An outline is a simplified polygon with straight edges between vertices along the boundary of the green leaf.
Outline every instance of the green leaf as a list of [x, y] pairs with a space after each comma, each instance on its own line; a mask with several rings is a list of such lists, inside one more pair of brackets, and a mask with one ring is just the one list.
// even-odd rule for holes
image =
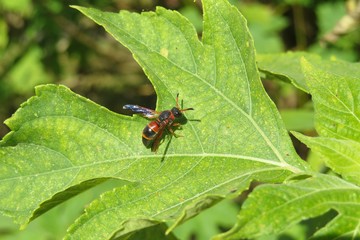
[[309, 91], [308, 87], [305, 81], [303, 71], [302, 72], [300, 61], [302, 57], [306, 57], [309, 61], [314, 62], [322, 60], [320, 57], [316, 55], [303, 52], [286, 52], [288, 53], [267, 54], [263, 54], [257, 55], [258, 66], [260, 71], [266, 74], [267, 77], [271, 79], [276, 79], [293, 84], [296, 87], [305, 92]]
[[352, 140], [345, 140], [333, 138], [319, 137], [314, 138], [305, 136], [298, 133], [293, 133], [296, 138], [303, 142], [314, 151], [322, 156], [323, 161], [334, 171], [342, 175], [347, 180], [360, 185], [360, 179], [359, 175], [360, 169], [360, 143]]
[[128, 118], [117, 115], [73, 93], [68, 89], [62, 86], [46, 85], [36, 88], [36, 96], [27, 101], [6, 123], [12, 129], [11, 133], [4, 137], [0, 145], [1, 171], [1, 185], [0, 189], [1, 195], [6, 197], [0, 199], [1, 212], [14, 218], [16, 222], [23, 225], [43, 212], [76, 194], [104, 181], [106, 178], [115, 176], [120, 169], [126, 167], [126, 163], [118, 160], [119, 156], [126, 157], [130, 155], [129, 147], [123, 142], [132, 140], [129, 134], [120, 134], [133, 122]]
[[175, 105], [176, 93], [180, 93], [184, 107], [194, 107], [195, 111], [185, 112], [188, 119], [200, 119], [201, 121], [188, 121], [181, 129], [182, 138], [165, 137], [156, 155], [142, 145], [141, 132], [148, 121], [139, 117], [129, 117], [118, 115], [75, 94], [63, 86], [46, 85], [36, 88], [36, 96], [27, 101], [6, 123], [13, 131], [1, 141], [1, 183], [0, 194], [7, 197], [0, 200], [0, 211], [11, 216], [19, 223], [23, 225], [51, 207], [84, 190], [109, 178], [122, 179], [130, 183], [106, 193], [87, 207], [86, 212], [70, 227], [67, 239], [106, 239], [116, 235], [119, 239], [139, 230], [164, 222], [173, 224], [169, 230], [227, 196], [247, 189], [250, 182], [254, 180], [265, 182], [280, 182], [293, 173], [305, 172], [307, 167], [294, 151], [290, 139], [277, 110], [263, 89], [256, 66], [253, 42], [244, 19], [237, 9], [224, 0], [204, 0], [204, 31], [200, 42], [193, 26], [177, 12], [157, 7], [156, 12], [132, 13], [125, 11], [118, 13], [105, 13], [98, 10], [76, 7], [83, 13], [101, 25], [120, 42], [128, 47], [153, 84], [158, 94], [157, 110], [168, 109]]
[[315, 111], [315, 127], [320, 136], [327, 137], [331, 137], [341, 139], [351, 139], [355, 141], [360, 141], [360, 63], [352, 64], [341, 61], [323, 61], [315, 64], [303, 59], [302, 65], [307, 84], [310, 88], [310, 92], [313, 98]]
[[323, 175], [318, 175], [304, 180], [293, 178], [287, 185], [265, 185], [255, 189], [244, 203], [242, 210], [238, 216], [238, 222], [229, 233], [218, 236], [231, 239], [246, 238], [252, 238], [280, 232], [301, 221], [321, 215], [333, 210], [339, 214], [331, 221], [312, 236], [323, 239], [336, 239], [340, 236], [346, 239], [359, 239], [359, 220], [360, 209], [358, 208], [360, 197], [359, 187], [352, 183], [359, 184], [359, 158], [360, 154], [359, 135], [360, 124], [359, 117], [359, 107], [360, 91], [359, 79], [360, 75], [358, 64], [352, 64], [339, 61], [326, 61], [322, 60], [312, 61], [302, 59], [301, 64], [304, 78], [314, 101], [315, 117], [315, 127], [321, 137], [310, 138], [294, 132], [296, 137], [311, 147], [312, 151], [320, 155], [327, 165], [346, 179], [352, 182], [347, 182], [338, 177]]
[[307, 179], [282, 185], [264, 185], [255, 189], [243, 206], [237, 225], [229, 232], [221, 236], [227, 239], [252, 238], [273, 233], [282, 231], [290, 225], [294, 225], [302, 220], [315, 217], [326, 213], [331, 210], [335, 210], [339, 214], [329, 222], [322, 228], [317, 230], [313, 236], [317, 239], [356, 239], [360, 236], [359, 231], [360, 208], [356, 207], [360, 204], [360, 188], [337, 177], [320, 174]]
[[313, 97], [315, 112], [315, 126], [317, 131], [321, 137], [311, 138], [295, 133], [294, 135], [317, 153], [321, 154], [326, 164], [334, 171], [340, 174], [346, 179], [360, 185], [360, 179], [358, 175], [360, 168], [360, 71], [357, 64], [346, 64], [343, 62], [331, 62], [323, 61], [322, 64], [316, 65], [311, 64], [307, 61], [303, 60], [302, 64], [306, 78], [306, 82], [310, 88], [310, 92]]

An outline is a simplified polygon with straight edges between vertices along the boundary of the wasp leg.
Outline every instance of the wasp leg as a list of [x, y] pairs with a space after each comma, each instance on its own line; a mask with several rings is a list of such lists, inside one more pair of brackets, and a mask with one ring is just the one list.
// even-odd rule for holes
[[[168, 130], [173, 136], [177, 138], [180, 137], [185, 137], [182, 135], [176, 134], [172, 128], [170, 127], [167, 128]], [[171, 126], [179, 126], [182, 124], [176, 123]]]

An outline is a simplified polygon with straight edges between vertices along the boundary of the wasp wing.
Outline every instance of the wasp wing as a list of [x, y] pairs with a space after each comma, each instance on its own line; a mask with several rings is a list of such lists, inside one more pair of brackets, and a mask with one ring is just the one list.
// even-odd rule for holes
[[124, 109], [130, 110], [136, 114], [139, 114], [146, 118], [153, 119], [157, 118], [159, 115], [159, 113], [154, 110], [146, 108], [141, 106], [128, 104], [126, 105], [124, 105], [123, 108]]
[[164, 125], [164, 127], [160, 127], [159, 131], [156, 136], [151, 146], [151, 151], [153, 152], [157, 152], [157, 150], [160, 144], [161, 139], [162, 140], [165, 127]]

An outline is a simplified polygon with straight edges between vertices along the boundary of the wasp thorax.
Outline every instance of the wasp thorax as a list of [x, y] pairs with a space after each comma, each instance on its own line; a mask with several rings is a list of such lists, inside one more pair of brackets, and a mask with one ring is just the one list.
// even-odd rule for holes
[[168, 110], [162, 112], [161, 113], [158, 118], [160, 121], [164, 121], [169, 120], [167, 119], [171, 116], [171, 112]]

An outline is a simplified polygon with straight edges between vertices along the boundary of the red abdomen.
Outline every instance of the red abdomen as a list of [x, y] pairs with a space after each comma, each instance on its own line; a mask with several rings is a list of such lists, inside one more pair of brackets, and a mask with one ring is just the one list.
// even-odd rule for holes
[[157, 121], [153, 121], [146, 125], [147, 126], [143, 129], [142, 136], [142, 140], [144, 145], [148, 148], [152, 147], [152, 144], [157, 135], [159, 131], [159, 125]]

